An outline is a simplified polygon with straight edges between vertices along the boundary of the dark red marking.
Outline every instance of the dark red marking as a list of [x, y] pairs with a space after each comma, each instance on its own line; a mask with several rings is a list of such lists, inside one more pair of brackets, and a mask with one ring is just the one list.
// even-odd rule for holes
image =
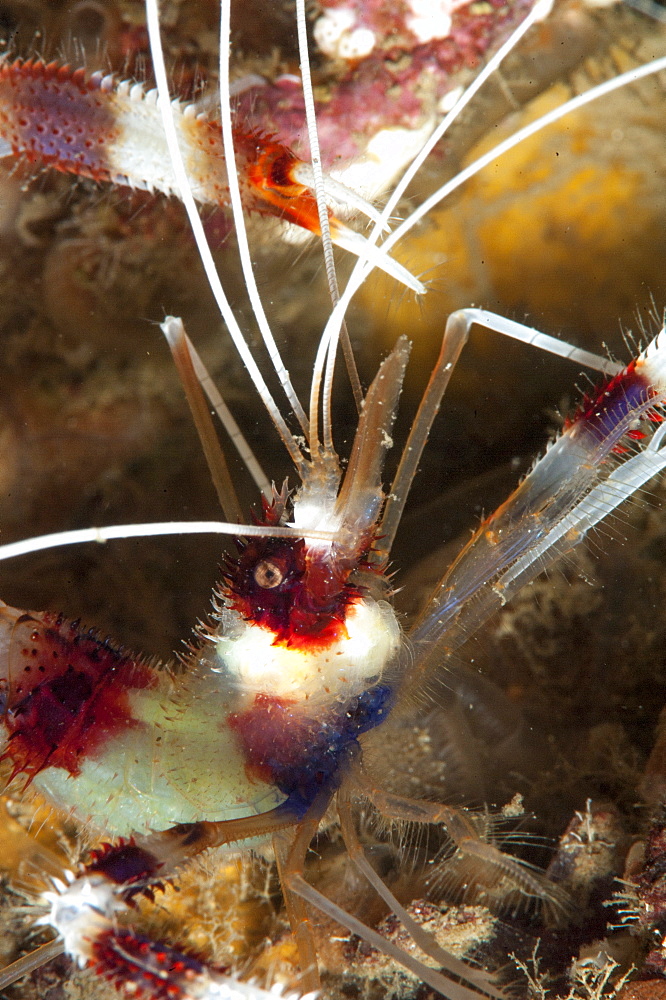
[[[275, 644], [315, 651], [325, 648], [346, 634], [344, 623], [347, 609], [359, 596], [359, 590], [347, 581], [352, 567], [323, 559], [320, 554], [314, 559], [302, 539], [290, 540], [260, 538], [245, 544], [238, 560], [228, 559], [225, 570], [223, 591], [226, 602], [245, 619], [270, 630], [276, 634]], [[276, 566], [283, 576], [279, 586], [268, 588], [261, 586], [254, 577], [257, 567], [267, 561]]]
[[638, 440], [643, 436], [641, 431], [626, 421], [626, 417], [652, 419], [656, 416], [652, 408], [659, 403], [658, 395], [654, 388], [641, 372], [636, 361], [632, 361], [623, 371], [614, 376], [592, 394], [586, 395], [574, 416], [566, 422], [566, 429], [576, 429], [593, 434], [599, 440], [608, 440], [614, 436], [618, 439], [612, 450], [618, 454], [623, 447], [620, 442], [623, 436], [631, 440]]
[[170, 946], [133, 933], [129, 929], [116, 928], [104, 932], [91, 942], [92, 958], [90, 964], [104, 978], [146, 1000], [179, 1000], [191, 996], [191, 984], [195, 978], [209, 971], [219, 974], [227, 972], [227, 968], [206, 966], [203, 959], [198, 956], [181, 952]]
[[[358, 536], [356, 548], [344, 550], [308, 548], [303, 539], [290, 540], [263, 538], [237, 543], [240, 553], [238, 559], [227, 558], [223, 576], [222, 595], [227, 605], [237, 611], [243, 618], [275, 633], [274, 644], [316, 652], [346, 636], [345, 621], [348, 608], [362, 596], [362, 589], [349, 582], [350, 575], [357, 568], [370, 569], [367, 559], [372, 543], [372, 534]], [[262, 518], [255, 517], [255, 523], [270, 526], [282, 523], [288, 498], [286, 485], [272, 500], [262, 502]], [[276, 586], [262, 586], [260, 568], [266, 561], [277, 569], [283, 580]]]
[[18, 60], [0, 62], [0, 134], [11, 144], [14, 155], [24, 155], [30, 162], [39, 161], [65, 172], [70, 172], [99, 181], [111, 180], [105, 151], [114, 141], [118, 133], [108, 94], [100, 89], [100, 77], [87, 78], [85, 72], [56, 64]]
[[277, 769], [290, 769], [302, 767], [309, 750], [313, 752], [322, 724], [318, 719], [307, 716], [295, 709], [296, 702], [260, 694], [255, 697], [252, 708], [242, 713], [233, 713], [228, 716], [228, 724], [239, 736], [243, 745], [247, 771], [255, 779], [266, 782], [274, 782]]
[[13, 628], [9, 654], [9, 686], [4, 723], [9, 736], [8, 746], [0, 759], [11, 759], [14, 764], [12, 777], [23, 772], [30, 780], [47, 766], [64, 768], [72, 775], [78, 774], [84, 759], [99, 752], [110, 737], [123, 730], [141, 724], [132, 717], [128, 695], [133, 690], [151, 688], [157, 684], [158, 677], [154, 669], [96, 637], [93, 632], [81, 630], [77, 623], [68, 623], [62, 616], [46, 613], [38, 616], [26, 614], [19, 618]]
[[140, 847], [132, 840], [121, 840], [115, 845], [106, 842], [99, 848], [91, 852], [91, 859], [86, 866], [86, 874], [97, 873], [101, 874], [114, 883], [125, 887], [129, 897], [139, 892], [154, 898], [153, 889], [163, 888], [162, 883], [156, 881], [156, 875], [163, 864], [152, 853]]

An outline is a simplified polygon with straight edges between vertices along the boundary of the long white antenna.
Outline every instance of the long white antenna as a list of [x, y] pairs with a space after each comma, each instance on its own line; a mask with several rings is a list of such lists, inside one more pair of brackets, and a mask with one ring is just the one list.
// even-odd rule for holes
[[[326, 197], [326, 186], [322, 166], [308, 46], [305, 0], [296, 0], [296, 13], [302, 86], [309, 140], [314, 190], [317, 204], [326, 273], [333, 306], [339, 301], [340, 296], [335, 265]], [[333, 451], [332, 428], [332, 387], [337, 347], [337, 343], [331, 343], [327, 352], [326, 373], [323, 390], [322, 423], [324, 448], [328, 451]], [[344, 355], [358, 412], [362, 406], [363, 396], [354, 356], [346, 326], [343, 322], [340, 332]], [[310, 403], [310, 425], [311, 445], [313, 448], [318, 432], [318, 411], [322, 372], [316, 364], [313, 373]]]
[[[659, 72], [666, 71], [666, 57], [662, 57], [626, 72], [586, 91], [528, 125], [464, 169], [415, 210], [381, 245], [380, 251], [389, 250], [429, 211], [463, 183], [525, 139], [583, 106], [622, 87]], [[345, 315], [352, 298], [372, 269], [372, 265], [361, 261], [355, 267], [340, 300], [329, 317], [324, 337], [334, 336], [338, 327]], [[369, 239], [376, 233], [374, 229]]]
[[324, 256], [326, 273], [332, 297], [339, 298], [338, 286], [329, 221], [328, 207], [326, 202], [324, 178], [315, 109], [308, 45], [305, 0], [296, 0], [296, 17], [301, 73], [301, 80], [309, 139], [314, 191], [316, 197], [321, 234], [321, 242]]
[[[437, 144], [484, 84], [499, 68], [504, 60], [514, 49], [530, 28], [536, 23], [545, 19], [552, 9], [553, 0], [537, 0], [534, 6], [520, 24], [492, 57], [473, 81], [465, 90], [453, 107], [434, 131], [405, 172], [391, 194], [382, 212], [382, 224], [388, 222], [405, 191]], [[368, 238], [368, 242], [375, 244], [381, 234], [380, 224], [376, 224]], [[350, 278], [350, 284], [359, 268], [357, 263]]]
[[[416, 175], [432, 150], [487, 80], [497, 71], [505, 58], [511, 52], [533, 24], [544, 19], [551, 10], [553, 0], [538, 0], [525, 18], [488, 62], [475, 79], [466, 89], [433, 133], [402, 176], [383, 209], [380, 222], [376, 223], [366, 240], [370, 246], [376, 244], [386, 224], [391, 217], [397, 204], [411, 181]], [[351, 299], [373, 268], [371, 261], [359, 259], [353, 269], [344, 292], [329, 318], [322, 338], [335, 340]], [[390, 246], [387, 239], [378, 250], [383, 253]], [[395, 245], [397, 238], [392, 238], [391, 246]], [[404, 231], [404, 222], [399, 231]]]
[[624, 86], [634, 83], [647, 76], [666, 70], [666, 57], [662, 57], [627, 71], [572, 98], [560, 106], [547, 113], [516, 132], [461, 171], [424, 201], [382, 244], [380, 249], [387, 252], [429, 212], [443, 200], [465, 182], [513, 148], [548, 126], [588, 104]]
[[240, 329], [220, 281], [192, 193], [179, 144], [173, 116], [180, 111], [180, 104], [171, 102], [161, 41], [158, 0], [146, 0], [147, 23], [152, 57], [164, 130], [181, 199], [183, 201], [209, 284], [236, 348], [296, 468], [302, 473], [304, 466], [304, 458], [269, 390]]
[[308, 423], [306, 415], [292, 385], [289, 374], [282, 360], [260, 297], [252, 265], [235, 158], [231, 107], [229, 51], [230, 47], [230, 0], [221, 0], [219, 79], [221, 125], [230, 201], [234, 222], [240, 260], [249, 300], [263, 340], [290, 406], [304, 434], [308, 435]]
[[105, 543], [110, 540], [179, 535], [218, 534], [246, 537], [310, 538], [333, 543], [336, 538], [335, 533], [322, 530], [297, 529], [287, 526], [250, 525], [215, 521], [171, 521], [113, 525], [71, 530], [47, 534], [0, 545], [0, 561], [56, 547], [87, 543]]

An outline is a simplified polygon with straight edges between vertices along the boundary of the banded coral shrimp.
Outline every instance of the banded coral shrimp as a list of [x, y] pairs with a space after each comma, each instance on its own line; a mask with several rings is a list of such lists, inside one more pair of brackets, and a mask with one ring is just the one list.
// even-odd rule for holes
[[394, 363], [395, 363], [395, 362], [394, 361]]

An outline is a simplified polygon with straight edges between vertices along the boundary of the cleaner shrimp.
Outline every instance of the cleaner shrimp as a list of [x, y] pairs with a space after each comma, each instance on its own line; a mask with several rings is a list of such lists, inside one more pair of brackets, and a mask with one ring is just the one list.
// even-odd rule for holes
[[[219, 957], [210, 968], [191, 952], [125, 929], [126, 903], [175, 878], [190, 857], [218, 843], [259, 840], [271, 833], [302, 969], [301, 990], [316, 987], [316, 957], [336, 923], [410, 968], [414, 976], [453, 999], [504, 995], [496, 958], [518, 948], [519, 927], [491, 932], [504, 941], [488, 952], [488, 971], [462, 961], [427, 935], [399, 900], [399, 877], [393, 878], [394, 893], [366, 860], [356, 827], [361, 801], [394, 822], [407, 840], [409, 829], [436, 828], [446, 840], [434, 863], [435, 879], [464, 897], [478, 940], [481, 904], [504, 906], [506, 921], [528, 899], [567, 916], [567, 897], [553, 880], [499, 849], [502, 834], [493, 816], [431, 803], [451, 793], [412, 796], [385, 784], [388, 746], [400, 752], [410, 720], [409, 699], [424, 693], [450, 664], [448, 688], [459, 700], [443, 717], [452, 731], [461, 726], [460, 705], [469, 698], [503, 737], [518, 735], [519, 721], [506, 697], [454, 662], [471, 633], [531, 580], [652, 479], [666, 463], [662, 452], [663, 342], [659, 337], [627, 368], [584, 352], [572, 352], [573, 363], [600, 368], [611, 378], [599, 395], [592, 390], [574, 420], [505, 504], [484, 523], [438, 583], [404, 638], [388, 606], [387, 560], [407, 490], [440, 398], [472, 322], [482, 321], [527, 338], [532, 334], [488, 313], [468, 311], [449, 320], [443, 353], [393, 486], [382, 468], [393, 434], [393, 421], [409, 349], [403, 340], [389, 353], [367, 393], [339, 495], [341, 472], [334, 451], [330, 397], [333, 350], [320, 408], [316, 390], [310, 419], [301, 420], [309, 448], [283, 428], [283, 439], [303, 480], [292, 511], [288, 489], [267, 489], [259, 526], [247, 524], [223, 481], [224, 469], [208, 429], [201, 430], [229, 520], [242, 524], [240, 557], [228, 557], [214, 621], [188, 655], [184, 675], [161, 673], [54, 614], [24, 613], [4, 607], [9, 769], [103, 835], [134, 838], [94, 853], [78, 876], [58, 874], [41, 896], [43, 920], [62, 934], [48, 954], [62, 950], [144, 996], [259, 995], [258, 985], [245, 986], [221, 970]], [[361, 921], [303, 875], [302, 861], [336, 792], [344, 842], [360, 875], [369, 881], [442, 973], [376, 935], [370, 918]], [[114, 683], [98, 694], [92, 730], [51, 744], [50, 716], [40, 697], [56, 695], [53, 681], [22, 685], [15, 672], [34, 647], [40, 664], [63, 650], [82, 675], [100, 660]], [[169, 774], [166, 793], [145, 784], [142, 740], [149, 718], [151, 755], [158, 731], [170, 745], [159, 748], [155, 785]], [[192, 357], [178, 320], [163, 325], [186, 374]], [[512, 797], [496, 790], [480, 795], [463, 782], [461, 795], [502, 806]], [[121, 790], [111, 786], [133, 752], [139, 765]], [[390, 836], [369, 828], [379, 858], [390, 859]], [[193, 410], [202, 407], [192, 372], [183, 376]], [[117, 415], [96, 411], [91, 433], [118, 422]], [[450, 739], [472, 755], [470, 727]], [[208, 762], [217, 757], [225, 763], [225, 778], [210, 774]], [[215, 728], [222, 696], [224, 723], [213, 741], [206, 731]], [[318, 930], [307, 902], [330, 921]], [[70, 678], [69, 695], [90, 706]], [[200, 787], [178, 790], [181, 774]], [[100, 977], [86, 987], [93, 996], [103, 988]], [[121, 396], [120, 420], [133, 414]], [[185, 720], [175, 734], [168, 716]], [[282, 596], [285, 579], [299, 586]], [[393, 690], [399, 689], [402, 703], [393, 708]], [[486, 734], [486, 743], [499, 751], [497, 739]], [[35, 847], [35, 856], [47, 860], [48, 851]], [[334, 337], [337, 309], [327, 328]], [[251, 644], [270, 635], [262, 650]], [[364, 649], [345, 653], [349, 641]]]

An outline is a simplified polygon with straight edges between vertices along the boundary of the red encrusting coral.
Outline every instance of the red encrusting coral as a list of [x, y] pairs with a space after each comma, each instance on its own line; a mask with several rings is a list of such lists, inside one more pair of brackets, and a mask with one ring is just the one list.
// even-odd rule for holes
[[17, 59], [0, 62], [0, 135], [11, 145], [14, 155], [22, 155], [30, 162], [42, 162], [64, 172], [74, 172], [97, 181], [108, 181], [112, 177], [106, 155], [120, 134], [107, 96], [101, 88], [102, 75], [87, 76], [84, 70], [75, 70], [57, 63]]
[[[316, 103], [318, 130], [323, 163], [327, 169], [349, 163], [365, 152], [369, 140], [381, 130], [389, 128], [416, 129], [438, 114], [437, 105], [443, 96], [458, 86], [460, 72], [475, 65], [487, 54], [497, 48], [533, 5], [531, 0], [492, 1], [486, 4], [469, 3], [452, 11], [450, 30], [447, 35], [420, 43], [407, 24], [407, 5], [403, 3], [359, 5], [357, 25], [373, 31], [376, 44], [363, 58], [350, 59], [344, 71], [320, 94]], [[252, 84], [238, 99], [238, 112], [250, 123], [274, 133], [300, 156], [308, 157], [309, 147], [304, 121], [304, 107], [300, 83], [295, 77], [285, 76], [272, 83]], [[331, 0], [321, 5], [327, 10], [352, 7], [344, 0]]]

